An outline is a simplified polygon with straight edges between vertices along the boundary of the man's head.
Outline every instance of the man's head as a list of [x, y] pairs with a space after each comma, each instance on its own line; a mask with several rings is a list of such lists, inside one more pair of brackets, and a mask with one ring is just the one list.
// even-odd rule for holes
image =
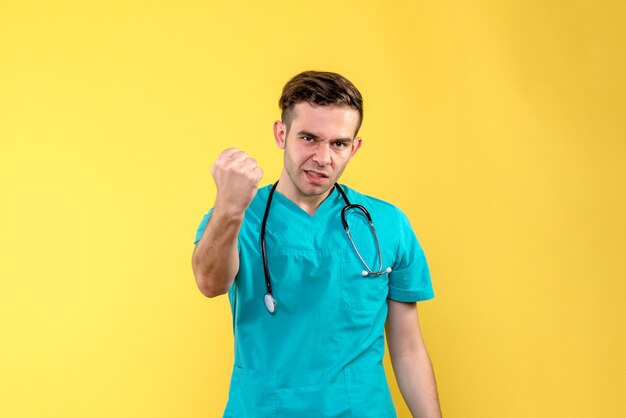
[[293, 200], [323, 199], [339, 178], [350, 160], [360, 147], [362, 138], [356, 136], [360, 128], [363, 113], [361, 94], [347, 79], [336, 73], [308, 71], [300, 74], [291, 79], [285, 86], [279, 104], [282, 110], [282, 121], [274, 122], [274, 134], [277, 145], [284, 150], [284, 168], [280, 179], [279, 190]]
[[363, 102], [361, 94], [357, 88], [347, 79], [341, 75], [333, 72], [307, 71], [295, 76], [285, 84], [279, 102], [279, 106], [282, 112], [281, 117], [287, 129], [288, 135], [294, 115], [293, 113], [295, 105], [302, 102], [307, 102], [312, 105], [323, 106], [349, 107], [355, 110], [359, 113], [359, 119], [358, 124], [354, 133], [354, 138], [358, 133], [363, 117]]

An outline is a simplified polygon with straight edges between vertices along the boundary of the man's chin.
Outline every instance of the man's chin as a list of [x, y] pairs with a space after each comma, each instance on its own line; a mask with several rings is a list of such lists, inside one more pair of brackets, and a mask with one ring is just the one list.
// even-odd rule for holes
[[300, 188], [303, 194], [310, 197], [314, 197], [321, 196], [326, 194], [333, 188], [334, 184], [330, 179], [324, 184], [307, 184]]

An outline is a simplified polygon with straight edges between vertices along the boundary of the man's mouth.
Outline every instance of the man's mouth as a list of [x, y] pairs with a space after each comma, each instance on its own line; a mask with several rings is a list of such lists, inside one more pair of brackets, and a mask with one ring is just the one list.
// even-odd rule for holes
[[311, 170], [304, 170], [306, 174], [314, 178], [320, 178], [318, 179], [328, 178], [328, 175], [324, 174], [324, 173]]

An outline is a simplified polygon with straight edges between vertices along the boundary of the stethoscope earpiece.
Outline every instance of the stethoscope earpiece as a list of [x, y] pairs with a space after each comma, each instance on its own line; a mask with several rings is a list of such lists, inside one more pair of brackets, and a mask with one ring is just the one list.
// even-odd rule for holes
[[363, 277], [372, 276], [379, 276], [393, 272], [391, 267], [387, 267], [384, 271], [377, 271], [379, 272], [372, 271], [368, 271], [364, 270], [360, 273]]

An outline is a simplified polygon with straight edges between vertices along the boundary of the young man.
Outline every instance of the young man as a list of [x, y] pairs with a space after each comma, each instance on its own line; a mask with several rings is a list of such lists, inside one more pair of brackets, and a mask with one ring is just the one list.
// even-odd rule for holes
[[[283, 120], [274, 122], [275, 142], [284, 153], [284, 166], [277, 184], [257, 189], [263, 173], [255, 160], [242, 151], [230, 147], [219, 155], [211, 170], [218, 190], [215, 205], [205, 216], [198, 228], [192, 262], [193, 270], [200, 292], [211, 298], [228, 292], [232, 312], [235, 342], [235, 362], [224, 417], [316, 417], [390, 418], [396, 415], [382, 365], [385, 327], [392, 363], [400, 390], [414, 417], [437, 417], [441, 416], [433, 370], [421, 334], [415, 302], [434, 298], [427, 261], [405, 215], [394, 206], [337, 183], [345, 167], [361, 146], [362, 138], [357, 136], [362, 120], [362, 96], [352, 83], [337, 73], [309, 71], [297, 75], [285, 85], [279, 102]], [[367, 222], [370, 215], [376, 230]]]

